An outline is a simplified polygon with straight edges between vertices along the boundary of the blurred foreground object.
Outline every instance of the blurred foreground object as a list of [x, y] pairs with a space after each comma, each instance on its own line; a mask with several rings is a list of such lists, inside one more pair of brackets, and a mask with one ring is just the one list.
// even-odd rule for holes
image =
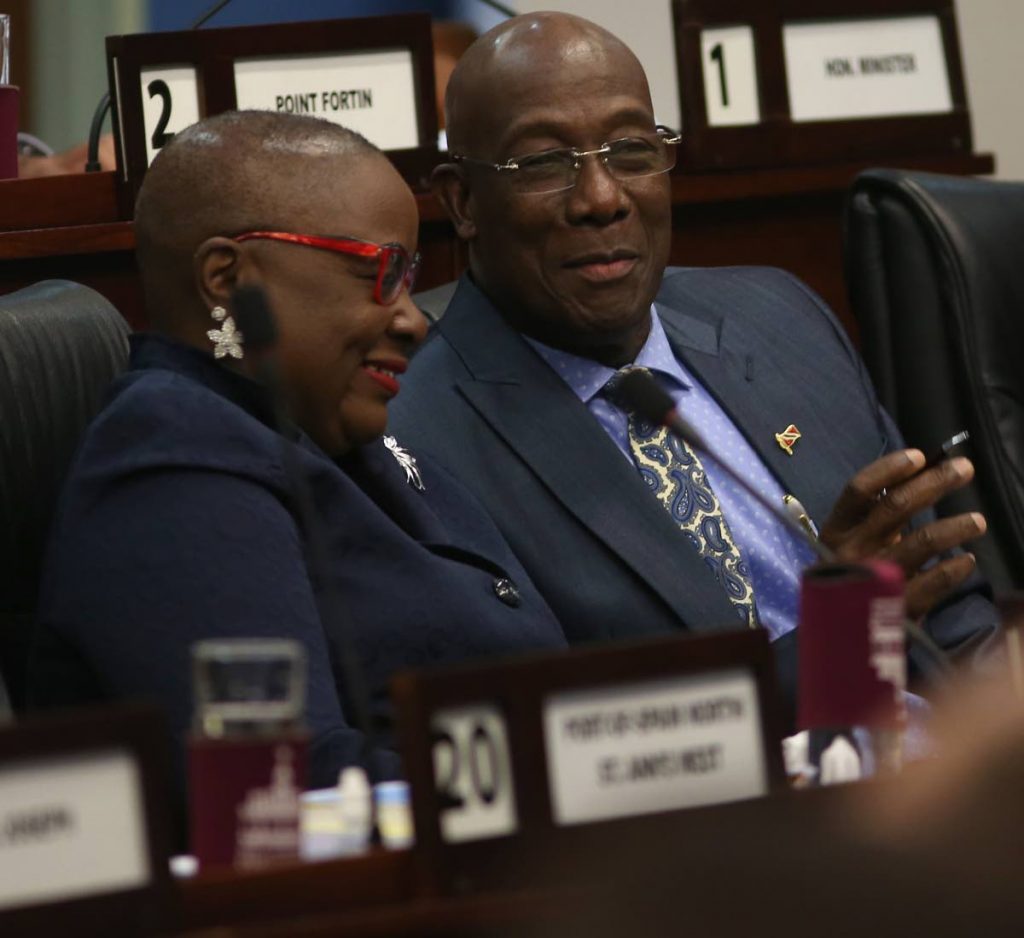
[[[22, 153], [18, 154], [18, 174], [20, 178], [36, 178], [46, 176], [63, 175], [85, 172], [88, 145], [84, 142], [65, 151], [48, 155], [38, 155]], [[99, 160], [102, 171], [113, 171], [116, 167], [116, 163], [113, 138], [112, 134], [106, 133], [99, 140]]]
[[191, 848], [203, 869], [218, 865], [252, 868], [300, 856], [300, 792], [305, 788], [307, 737], [303, 727], [306, 696], [306, 654], [301, 642], [283, 639], [224, 638], [199, 641], [192, 646], [194, 708], [194, 728], [189, 744]]
[[0, 13], [0, 179], [15, 178], [18, 174], [17, 142], [18, 120], [19, 89], [9, 83], [10, 65], [10, 17], [6, 14]]

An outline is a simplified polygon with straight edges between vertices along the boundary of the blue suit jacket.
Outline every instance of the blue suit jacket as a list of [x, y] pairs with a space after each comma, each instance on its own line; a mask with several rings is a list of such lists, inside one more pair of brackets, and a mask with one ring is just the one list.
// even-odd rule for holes
[[[571, 389], [502, 318], [495, 306], [465, 277], [427, 344], [415, 358], [404, 385], [406, 391], [391, 409], [391, 427], [419, 451], [430, 452], [482, 500], [557, 616], [570, 642], [621, 638], [683, 629], [701, 631], [735, 627], [735, 612], [697, 553], [687, 550], [669, 516]], [[851, 475], [886, 451], [903, 446], [898, 432], [879, 406], [862, 364], [841, 326], [818, 298], [794, 277], [773, 268], [668, 269], [655, 303], [674, 351], [717, 399], [786, 490], [797, 496], [820, 525]], [[952, 650], [994, 629], [997, 615], [983, 590], [966, 590], [930, 617], [929, 628], [941, 645]], [[791, 704], [795, 689], [795, 635], [776, 642], [781, 682]], [[803, 433], [789, 457], [774, 436], [792, 423]]]
[[[41, 635], [31, 687], [36, 704], [130, 697], [156, 698], [180, 735], [192, 719], [188, 646], [196, 639], [221, 636], [294, 637], [305, 643], [309, 660], [307, 721], [312, 732], [311, 780], [314, 785], [334, 784], [339, 767], [357, 761], [361, 739], [346, 723], [338, 693], [339, 624], [322, 613], [323, 585], [313, 581], [282, 458], [282, 438], [263, 421], [267, 405], [260, 387], [224, 368], [203, 352], [152, 337], [133, 337], [133, 367], [114, 387], [113, 398], [89, 430], [61, 499], [47, 562], [40, 606]], [[393, 455], [379, 441], [335, 463], [301, 434], [294, 449], [326, 538], [327, 572], [348, 612], [384, 746], [392, 740], [388, 680], [397, 669], [566, 645], [558, 624], [487, 515], [465, 490], [425, 458], [418, 461], [426, 491], [415, 490]], [[379, 774], [396, 775], [400, 767], [396, 753], [384, 751], [377, 756]], [[494, 588], [499, 579], [513, 580], [521, 603], [509, 606], [507, 590]]]

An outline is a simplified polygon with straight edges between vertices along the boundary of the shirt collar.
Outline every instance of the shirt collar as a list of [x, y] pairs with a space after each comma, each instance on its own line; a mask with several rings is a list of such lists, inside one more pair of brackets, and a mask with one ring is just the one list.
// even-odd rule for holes
[[[615, 369], [584, 357], [545, 345], [528, 336], [522, 336], [541, 357], [568, 385], [582, 402], [586, 404], [599, 393], [615, 373]], [[651, 326], [648, 337], [633, 363], [639, 367], [644, 367], [668, 379], [681, 389], [689, 390], [690, 382], [675, 356], [654, 305], [651, 306]]]

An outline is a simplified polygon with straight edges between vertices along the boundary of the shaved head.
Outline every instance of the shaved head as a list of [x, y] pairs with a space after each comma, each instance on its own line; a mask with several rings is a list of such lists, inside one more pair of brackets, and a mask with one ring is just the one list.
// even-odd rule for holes
[[337, 166], [337, 157], [350, 157], [354, 161], [385, 159], [377, 148], [356, 132], [317, 118], [263, 111], [235, 111], [205, 119], [176, 134], [155, 159], [142, 184], [134, 212], [137, 253], [149, 316], [157, 327], [174, 330], [175, 322], [199, 301], [193, 287], [192, 260], [197, 247], [208, 238], [256, 229], [296, 227], [306, 205], [317, 204], [324, 171]]
[[511, 18], [493, 28], [474, 43], [459, 60], [447, 87], [445, 100], [446, 124], [449, 147], [454, 152], [471, 152], [477, 157], [503, 127], [496, 126], [495, 99], [506, 101], [515, 97], [525, 78], [542, 70], [557, 76], [571, 76], [580, 66], [607, 72], [638, 72], [646, 88], [646, 77], [637, 57], [619, 38], [591, 21], [567, 13], [541, 12]]

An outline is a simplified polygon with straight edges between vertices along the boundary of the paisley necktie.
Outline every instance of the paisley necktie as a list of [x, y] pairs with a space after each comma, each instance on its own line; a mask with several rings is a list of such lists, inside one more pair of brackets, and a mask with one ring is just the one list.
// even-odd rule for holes
[[[630, 452], [646, 486], [670, 514], [688, 541], [700, 555], [748, 625], [756, 628], [758, 624], [750, 571], [733, 538], [698, 455], [686, 442], [672, 434], [665, 427], [655, 426], [630, 413], [628, 428]], [[613, 397], [614, 384], [634, 366], [619, 371], [604, 388]]]

